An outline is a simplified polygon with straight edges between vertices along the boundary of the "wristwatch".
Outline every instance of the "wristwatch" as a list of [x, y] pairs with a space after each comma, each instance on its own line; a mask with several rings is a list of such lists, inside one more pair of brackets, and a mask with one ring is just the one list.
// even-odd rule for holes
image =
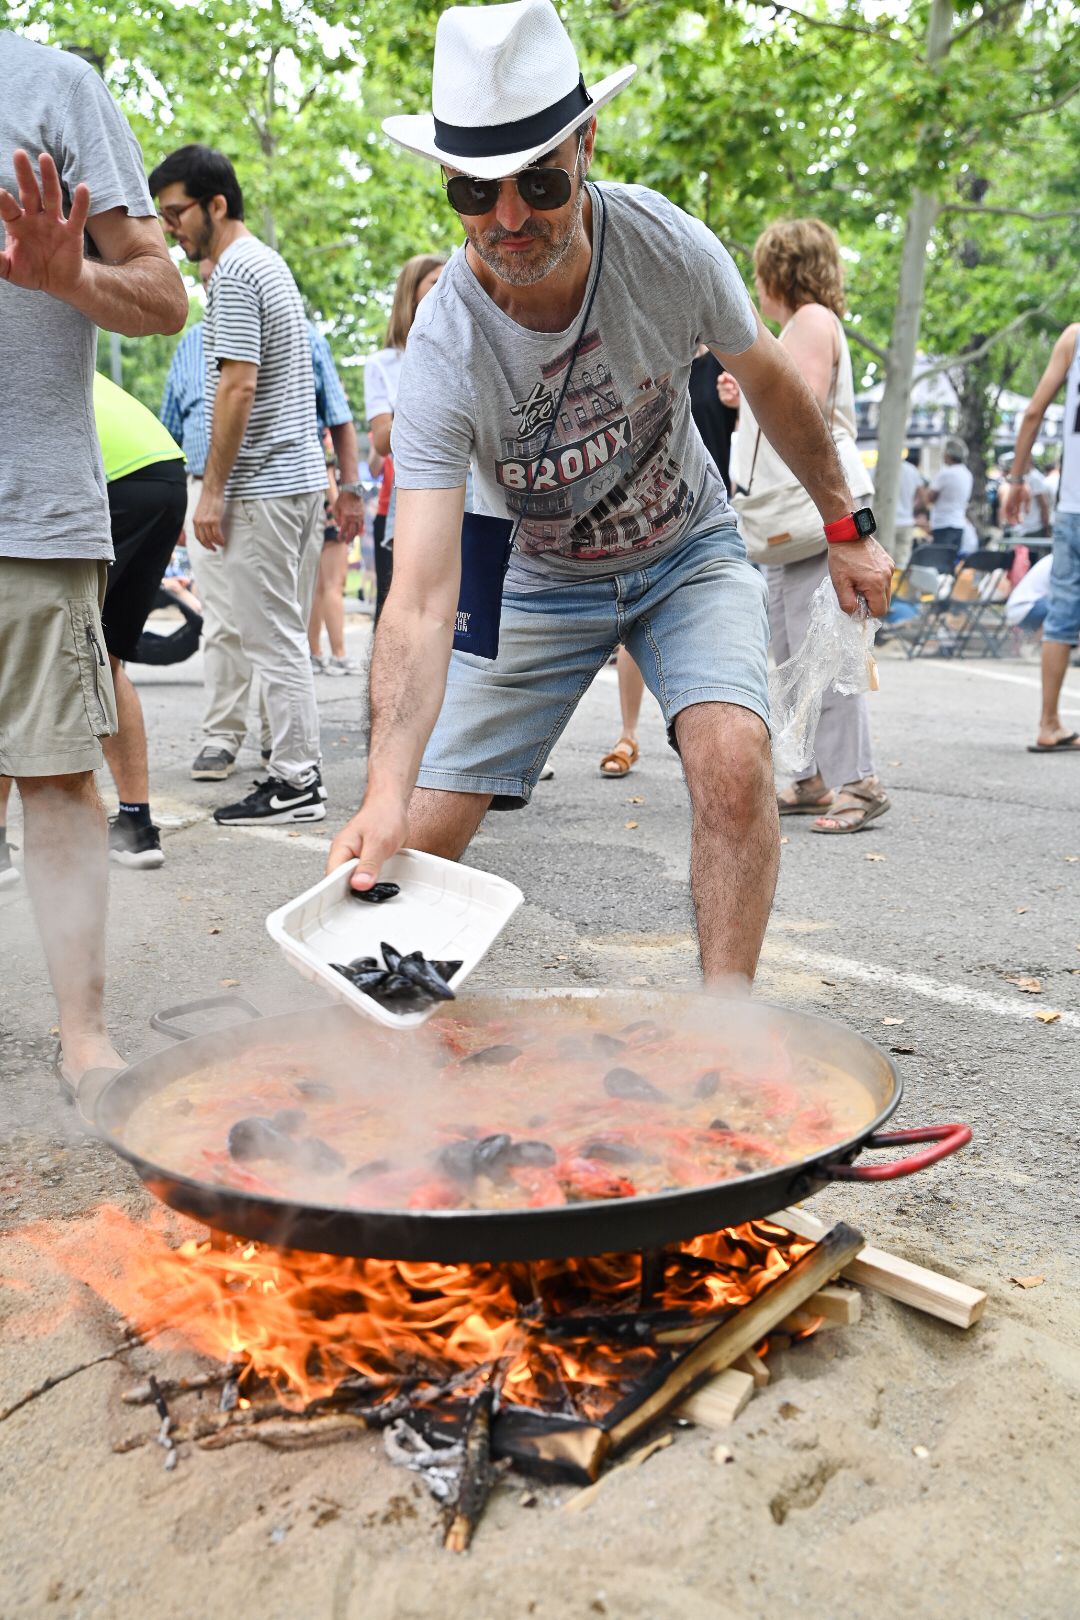
[[864, 507], [824, 525], [825, 538], [830, 543], [861, 540], [875, 534], [877, 527], [876, 520], [870, 507]]
[[338, 488], [340, 493], [348, 493], [360, 496], [364, 493], [362, 484], [356, 481], [340, 482]]

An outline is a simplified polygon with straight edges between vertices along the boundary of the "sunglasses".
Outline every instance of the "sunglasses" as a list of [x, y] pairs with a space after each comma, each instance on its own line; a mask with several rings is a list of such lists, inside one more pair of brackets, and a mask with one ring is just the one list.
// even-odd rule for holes
[[[572, 175], [564, 169], [555, 167], [531, 167], [512, 177], [521, 198], [531, 208], [538, 211], [550, 211], [561, 207], [569, 201], [572, 191]], [[489, 213], [498, 203], [502, 183], [501, 179], [484, 180], [462, 175], [455, 175], [444, 181], [447, 199], [459, 215], [470, 216]]]

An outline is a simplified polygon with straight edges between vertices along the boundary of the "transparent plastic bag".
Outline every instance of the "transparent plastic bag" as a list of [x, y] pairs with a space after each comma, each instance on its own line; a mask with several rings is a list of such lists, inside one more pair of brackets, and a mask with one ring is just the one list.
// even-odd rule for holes
[[855, 615], [842, 612], [830, 578], [826, 577], [814, 593], [806, 636], [798, 651], [771, 672], [769, 679], [774, 764], [781, 773], [796, 776], [808, 770], [814, 755], [814, 742], [824, 694], [830, 687], [845, 696], [878, 689], [877, 665], [873, 655], [874, 640], [881, 622], [870, 617], [864, 601]]

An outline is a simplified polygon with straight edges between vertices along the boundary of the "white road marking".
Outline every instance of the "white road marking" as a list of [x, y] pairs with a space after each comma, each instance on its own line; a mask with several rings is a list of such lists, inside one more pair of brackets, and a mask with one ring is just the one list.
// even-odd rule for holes
[[[852, 979], [970, 1010], [1035, 1022], [1039, 1011], [1046, 1010], [1046, 1002], [1018, 993], [1015, 999], [972, 987], [939, 981], [922, 974], [896, 970], [877, 964], [828, 953], [795, 948], [780, 942], [768, 941], [763, 954], [766, 959], [794, 963], [838, 977]], [[1063, 1010], [1054, 1026], [1080, 1029], [1080, 1015]]]
[[331, 836], [329, 832], [323, 837], [295, 830], [284, 825], [276, 826], [240, 826], [233, 824], [222, 830], [222, 837], [228, 836], [235, 832], [274, 842], [285, 843], [304, 849], [314, 850], [324, 855], [328, 852]]
[[[1037, 678], [978, 667], [974, 665], [952, 664], [943, 661], [942, 667], [957, 673], [973, 675], [1000, 682], [1024, 686], [1037, 691], [1041, 691], [1041, 681]], [[1064, 707], [1059, 711], [1063, 714], [1080, 715], [1080, 708]]]

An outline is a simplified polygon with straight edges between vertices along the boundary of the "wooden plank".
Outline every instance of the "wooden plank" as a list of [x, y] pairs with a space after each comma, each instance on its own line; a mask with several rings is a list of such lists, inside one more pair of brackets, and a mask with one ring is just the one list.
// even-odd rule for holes
[[[969, 1328], [983, 1316], [986, 1302], [985, 1292], [866, 1244], [841, 1273], [848, 1280], [877, 1290], [905, 1304], [964, 1329]], [[788, 1208], [770, 1218], [799, 1236], [818, 1240], [828, 1229], [825, 1223], [802, 1208]]]
[[862, 1297], [855, 1288], [832, 1284], [820, 1290], [805, 1303], [804, 1311], [824, 1317], [828, 1322], [840, 1325], [855, 1325], [862, 1319]]
[[581, 1490], [562, 1504], [561, 1511], [575, 1513], [583, 1511], [603, 1488], [623, 1471], [631, 1470], [639, 1466], [660, 1450], [671, 1444], [673, 1436], [668, 1432], [645, 1444], [621, 1462], [617, 1464], [597, 1481]]
[[702, 1338], [676, 1364], [661, 1385], [631, 1413], [609, 1431], [612, 1452], [616, 1454], [632, 1443], [644, 1430], [683, 1401], [710, 1376], [725, 1369], [768, 1334], [791, 1312], [840, 1272], [865, 1245], [861, 1234], [840, 1222], [792, 1266], [790, 1270], [770, 1283], [756, 1298]]
[[728, 1368], [700, 1388], [675, 1410], [675, 1416], [687, 1419], [698, 1425], [716, 1429], [728, 1426], [742, 1412], [755, 1391], [755, 1380], [749, 1372]]
[[733, 1364], [736, 1369], [750, 1374], [757, 1388], [765, 1387], [770, 1381], [771, 1373], [766, 1361], [759, 1355], [752, 1350], [747, 1352]]

